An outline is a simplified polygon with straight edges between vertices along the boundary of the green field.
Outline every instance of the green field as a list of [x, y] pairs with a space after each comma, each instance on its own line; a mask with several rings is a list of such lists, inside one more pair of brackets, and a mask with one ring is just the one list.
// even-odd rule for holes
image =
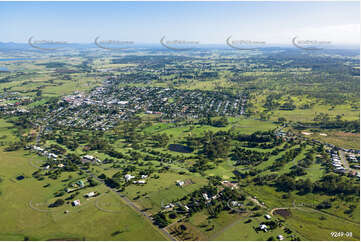
[[[55, 181], [47, 178], [42, 181], [38, 181], [30, 177], [33, 171], [37, 170], [29, 164], [39, 159], [38, 156], [28, 155], [22, 151], [7, 153], [1, 151], [0, 160], [0, 176], [3, 180], [0, 184], [0, 207], [3, 212], [0, 218], [0, 225], [1, 229], [0, 236], [0, 240], [22, 240], [27, 237], [33, 240], [46, 240], [50, 239], [63, 240], [73, 239], [78, 240], [86, 239], [89, 240], [166, 240], [149, 222], [145, 220], [133, 210], [121, 202], [119, 198], [111, 193], [107, 193], [107, 188], [102, 185], [99, 185], [93, 189], [103, 194], [98, 198], [95, 198], [88, 201], [84, 198], [80, 198], [82, 205], [76, 208], [66, 204], [59, 208], [50, 209], [50, 212], [41, 212], [30, 207], [29, 203], [42, 210], [49, 210], [45, 204], [48, 204], [54, 200], [52, 193], [63, 187], [62, 183], [58, 180]], [[115, 213], [104, 212], [98, 209], [95, 205], [96, 199], [106, 199], [107, 203], [113, 204]], [[22, 175], [26, 178], [22, 180], [16, 180], [16, 177]], [[80, 193], [85, 193], [92, 189], [88, 188]], [[46, 188], [42, 187], [49, 183], [51, 185]], [[69, 210], [69, 213], [65, 214], [64, 210]], [[77, 174], [70, 174], [75, 178]]]

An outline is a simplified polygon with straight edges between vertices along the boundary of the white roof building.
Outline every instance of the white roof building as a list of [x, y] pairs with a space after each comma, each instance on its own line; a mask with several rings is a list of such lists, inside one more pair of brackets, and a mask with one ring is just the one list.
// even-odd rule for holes
[[237, 201], [232, 201], [231, 204], [231, 206], [235, 207], [239, 206], [239, 202]]
[[130, 181], [132, 179], [136, 177], [129, 174], [126, 174], [124, 177], [126, 181]]
[[80, 204], [80, 200], [76, 200], [72, 202], [72, 205], [75, 206], [79, 206]]
[[264, 231], [266, 232], [267, 230], [267, 226], [264, 224], [260, 224], [259, 228]]
[[36, 146], [33, 146], [33, 149], [37, 151], [41, 151], [40, 152], [44, 151], [44, 149], [40, 147]]
[[209, 200], [208, 194], [204, 193], [202, 195], [205, 200]]
[[90, 160], [94, 160], [95, 158], [93, 156], [89, 155], [86, 155], [82, 157], [85, 159]]
[[86, 194], [85, 195], [85, 196], [91, 198], [89, 197], [94, 197], [95, 196], [95, 192], [90, 192]]
[[58, 156], [57, 155], [53, 153], [49, 153], [48, 157], [51, 158], [57, 158]]

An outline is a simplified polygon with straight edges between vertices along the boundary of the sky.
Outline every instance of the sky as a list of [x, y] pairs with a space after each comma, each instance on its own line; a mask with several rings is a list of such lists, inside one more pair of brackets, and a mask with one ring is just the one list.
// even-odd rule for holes
[[61, 41], [84, 43], [92, 43], [98, 35], [104, 40], [131, 41], [138, 43], [158, 43], [163, 36], [168, 40], [176, 40], [197, 41], [202, 44], [222, 44], [230, 36], [235, 40], [263, 41], [270, 44], [288, 44], [294, 36], [306, 40], [329, 41], [335, 44], [360, 44], [360, 7], [359, 2], [0, 2], [0, 42], [27, 42], [31, 36], [38, 40]]

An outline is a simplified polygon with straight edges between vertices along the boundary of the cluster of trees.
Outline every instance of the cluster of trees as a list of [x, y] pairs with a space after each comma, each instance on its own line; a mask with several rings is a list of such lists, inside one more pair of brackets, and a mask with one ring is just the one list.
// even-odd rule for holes
[[118, 158], [119, 159], [124, 158], [124, 154], [121, 152], [115, 150], [111, 147], [107, 148], [105, 151], [104, 149], [104, 153], [114, 158]]
[[163, 134], [157, 134], [153, 136], [153, 138], [156, 143], [157, 147], [164, 147], [168, 144], [169, 140], [169, 136], [165, 133], [161, 133]]
[[314, 182], [314, 191], [317, 192], [321, 192], [325, 193], [329, 195], [339, 194], [343, 194], [347, 195], [352, 194], [359, 195], [360, 193], [360, 184], [354, 182], [354, 178], [350, 178], [345, 176], [340, 176], [336, 174], [331, 173], [326, 175], [319, 181]]
[[189, 169], [189, 171], [194, 172], [198, 172], [202, 173], [207, 170], [214, 168], [214, 165], [210, 161], [203, 157], [200, 157]]
[[241, 142], [242, 142], [242, 146], [252, 148], [256, 148], [256, 147], [264, 149], [268, 149], [273, 148], [280, 145], [283, 141], [279, 138], [271, 131], [267, 131], [261, 132], [263, 131], [258, 131], [250, 135], [244, 134], [235, 134], [231, 137], [234, 137], [232, 138]]
[[310, 192], [319, 193], [323, 193], [329, 195], [334, 195], [338, 194], [351, 195], [349, 194], [359, 195], [360, 185], [355, 183], [349, 178], [345, 176], [341, 176], [334, 174], [328, 174], [324, 176], [320, 181], [313, 182], [309, 179], [304, 180], [302, 179], [296, 180], [292, 177], [286, 174], [280, 176], [276, 179], [274, 184], [280, 191], [287, 192], [295, 190], [299, 190], [301, 194], [305, 194]]
[[308, 177], [306, 180], [300, 179], [296, 181], [294, 178], [288, 175], [285, 174], [280, 176], [275, 180], [275, 186], [281, 191], [285, 192], [289, 192], [297, 189], [298, 190], [303, 194], [305, 194], [313, 191], [314, 187], [314, 185], [310, 179]]
[[49, 148], [50, 153], [51, 152], [59, 155], [60, 154], [64, 154], [66, 153], [66, 149], [65, 149], [59, 145], [55, 144], [51, 144]]
[[233, 151], [232, 156], [231, 154], [232, 159], [236, 161], [236, 165], [252, 165], [256, 166], [264, 161], [267, 161], [270, 155], [270, 153], [268, 152], [259, 152], [251, 150], [244, 149], [240, 147], [236, 147]]
[[9, 152], [18, 150], [24, 147], [24, 142], [18, 141], [16, 142], [12, 142], [9, 144], [8, 145], [8, 146], [4, 148], [4, 151]]
[[315, 122], [299, 122], [292, 124], [293, 127], [297, 129], [303, 129], [306, 127], [310, 128], [311, 127], [319, 128], [324, 129], [339, 129], [343, 131], [348, 132], [359, 133], [360, 131], [360, 121], [358, 120], [342, 120], [342, 116], [338, 114], [335, 118], [331, 118], [327, 113], [320, 113], [315, 116], [314, 121]]
[[214, 133], [210, 131], [211, 132], [206, 132], [203, 138], [202, 139], [203, 147], [203, 151], [202, 153], [208, 158], [212, 160], [219, 158], [223, 158], [227, 156], [230, 149], [230, 145], [231, 137], [225, 132], [220, 131], [216, 133]]
[[305, 158], [299, 161], [298, 162], [296, 166], [291, 167], [291, 171], [288, 173], [287, 174], [292, 177], [299, 176], [303, 176], [307, 174], [306, 169], [310, 167], [313, 163], [313, 150], [311, 149], [305, 154]]
[[280, 105], [279, 101], [277, 100], [280, 100], [282, 96], [282, 94], [276, 93], [271, 93], [273, 94], [269, 94], [266, 98], [265, 104], [262, 106], [268, 110], [273, 110], [279, 107]]
[[164, 213], [160, 212], [156, 213], [158, 214], [153, 215], [153, 218], [152, 216], [155, 225], [160, 226], [158, 227], [162, 228], [166, 227], [169, 223], [167, 220], [166, 215]]
[[294, 105], [294, 101], [289, 97], [291, 96], [288, 96], [288, 99], [281, 105], [279, 109], [282, 110], [294, 110], [296, 107], [296, 105]]
[[289, 150], [285, 152], [285, 154], [281, 157], [276, 160], [272, 165], [271, 167], [270, 167], [272, 171], [276, 171], [281, 169], [280, 168], [284, 166], [287, 163], [291, 161], [299, 155], [302, 151], [302, 145], [299, 146], [301, 147], [297, 147]]
[[104, 181], [105, 185], [106, 185], [111, 188], [114, 188], [119, 189], [121, 186], [121, 184], [114, 178], [105, 177]]
[[73, 137], [70, 138], [64, 135], [60, 134], [61, 135], [57, 135], [56, 140], [57, 143], [63, 145], [64, 145], [69, 149], [73, 151], [77, 148], [78, 148], [79, 144], [75, 138]]
[[228, 119], [224, 116], [217, 118], [213, 118], [213, 119], [209, 116], [206, 117], [208, 118], [201, 119], [199, 122], [199, 124], [204, 125], [208, 125], [216, 127], [225, 127], [229, 124]]
[[61, 206], [65, 203], [63, 199], [58, 199], [53, 203], [48, 206], [51, 207], [57, 207]]

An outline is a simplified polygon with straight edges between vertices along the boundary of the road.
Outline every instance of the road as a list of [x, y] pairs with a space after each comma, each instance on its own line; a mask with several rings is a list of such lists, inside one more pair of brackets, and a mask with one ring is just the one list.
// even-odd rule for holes
[[341, 161], [343, 164], [345, 169], [348, 170], [350, 169], [350, 166], [346, 158], [346, 156], [344, 152], [345, 151], [339, 150], [339, 153]]

